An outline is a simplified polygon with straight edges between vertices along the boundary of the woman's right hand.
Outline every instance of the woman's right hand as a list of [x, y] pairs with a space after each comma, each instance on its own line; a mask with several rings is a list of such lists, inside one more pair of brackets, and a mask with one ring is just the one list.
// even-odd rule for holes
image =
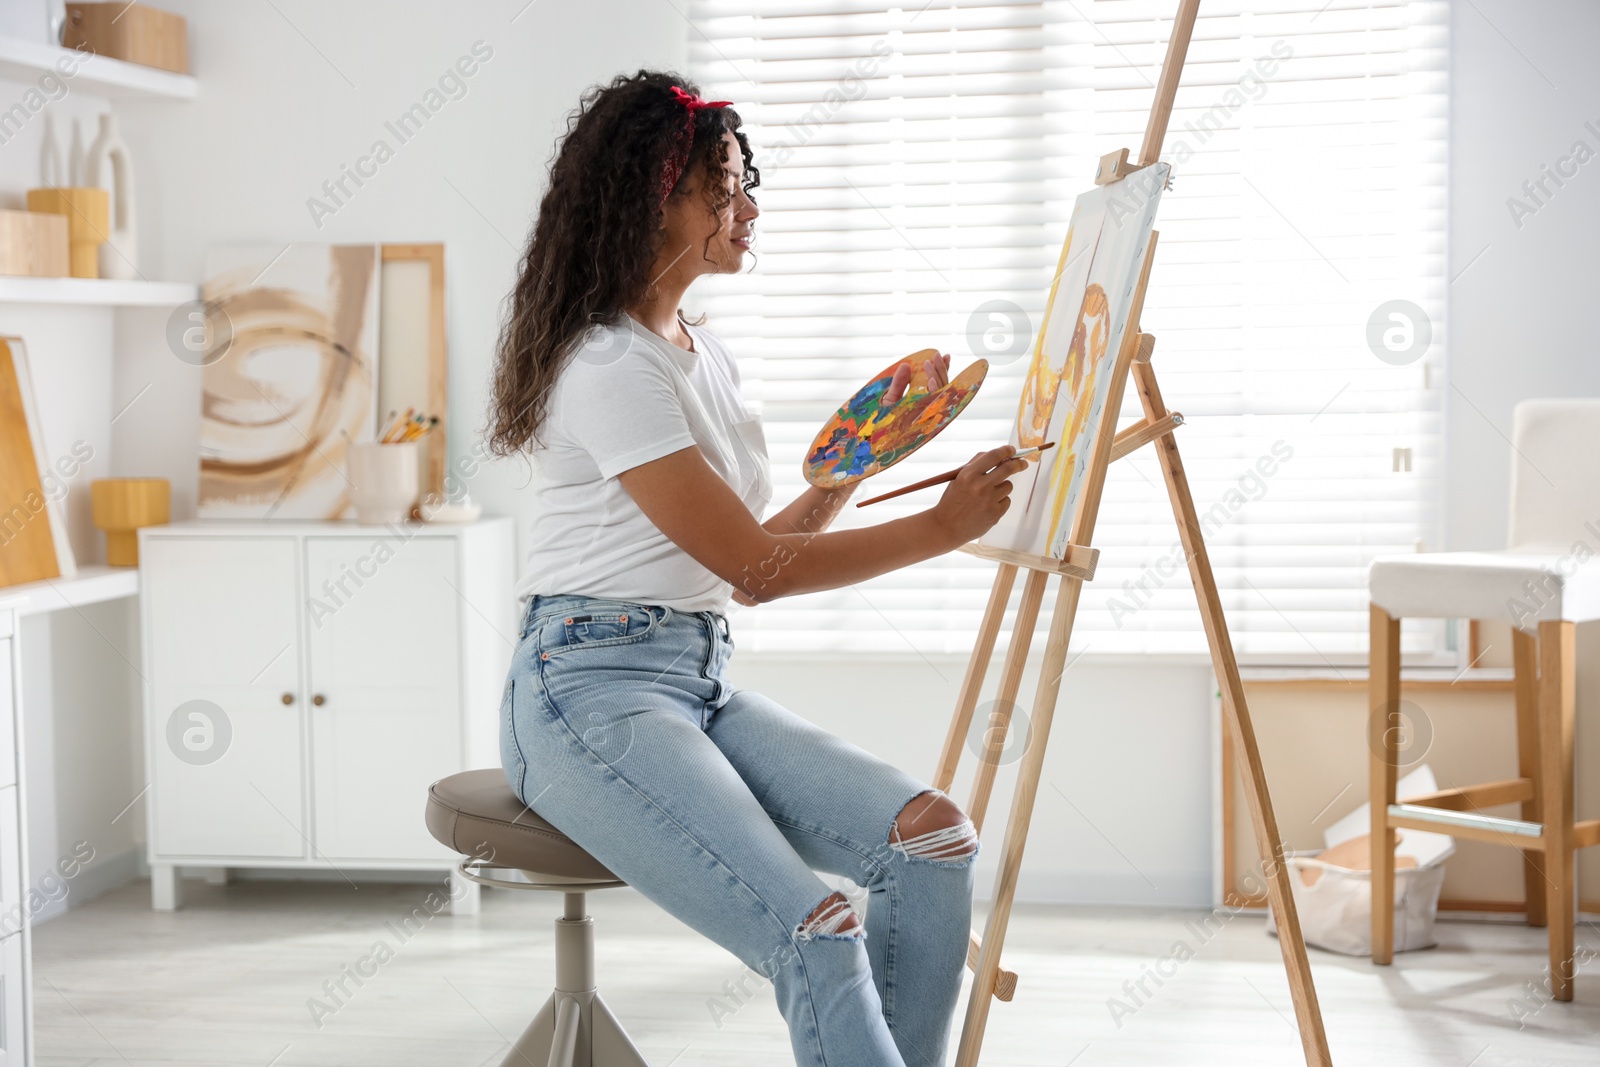
[[946, 488], [939, 502], [928, 513], [936, 524], [948, 535], [952, 549], [967, 543], [986, 533], [1004, 514], [1010, 505], [1011, 482], [1010, 476], [1026, 468], [1027, 461], [1013, 458], [1016, 448], [1008, 444], [975, 455]]

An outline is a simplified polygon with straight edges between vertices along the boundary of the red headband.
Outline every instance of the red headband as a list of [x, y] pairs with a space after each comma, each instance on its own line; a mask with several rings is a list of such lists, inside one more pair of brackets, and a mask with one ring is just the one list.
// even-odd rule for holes
[[664, 163], [661, 177], [660, 200], [663, 205], [680, 179], [692, 148], [696, 112], [706, 109], [730, 106], [732, 101], [707, 101], [696, 94], [692, 94], [675, 85], [670, 87], [672, 94], [686, 109], [685, 123]]

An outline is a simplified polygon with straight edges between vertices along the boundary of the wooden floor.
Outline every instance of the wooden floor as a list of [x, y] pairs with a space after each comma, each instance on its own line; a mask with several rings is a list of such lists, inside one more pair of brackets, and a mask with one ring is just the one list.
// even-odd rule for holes
[[[248, 882], [216, 887], [190, 882], [184, 911], [150, 912], [147, 883], [134, 883], [36, 929], [35, 990], [38, 1067], [189, 1065], [439, 1067], [495, 1065], [550, 990], [552, 928], [560, 899], [542, 894], [487, 890], [479, 917], [434, 916], [403, 938], [398, 922], [430, 892], [426, 886]], [[1208, 940], [1193, 925], [1205, 912], [1018, 906], [1012, 922], [1006, 964], [1022, 974], [1018, 998], [993, 1010], [982, 1064], [1052, 1067], [1302, 1064], [1276, 943], [1253, 915], [1228, 918]], [[1543, 933], [1512, 924], [1440, 922], [1438, 948], [1399, 955], [1390, 969], [1314, 950], [1313, 964], [1335, 1062], [1342, 1067], [1522, 1067], [1600, 1063], [1600, 966], [1580, 975], [1572, 1005], [1523, 999], [1545, 963]], [[597, 925], [598, 986], [655, 1067], [782, 1065], [794, 1062], [769, 986], [750, 974], [738, 994], [742, 965], [627, 889], [590, 897]], [[339, 1007], [317, 1023], [307, 1002], [383, 942], [391, 954]], [[1151, 996], [1123, 988], [1157, 967], [1172, 976], [1143, 981]], [[1578, 942], [1600, 951], [1600, 929], [1585, 925]], [[1529, 1013], [1518, 1022], [1507, 1005], [1515, 997]], [[1171, 960], [1181, 940], [1193, 958]]]

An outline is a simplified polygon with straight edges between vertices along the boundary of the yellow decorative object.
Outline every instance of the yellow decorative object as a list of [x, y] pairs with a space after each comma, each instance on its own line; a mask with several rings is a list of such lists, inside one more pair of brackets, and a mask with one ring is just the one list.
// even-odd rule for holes
[[138, 566], [138, 545], [137, 530], [142, 527], [167, 524], [170, 512], [170, 482], [160, 478], [111, 478], [94, 480], [91, 484], [93, 521], [97, 527], [106, 531], [107, 539], [106, 563], [113, 566]]
[[27, 193], [27, 210], [66, 216], [68, 225], [70, 276], [80, 278], [99, 278], [98, 249], [110, 236], [110, 207], [108, 190], [96, 187], [32, 188]]

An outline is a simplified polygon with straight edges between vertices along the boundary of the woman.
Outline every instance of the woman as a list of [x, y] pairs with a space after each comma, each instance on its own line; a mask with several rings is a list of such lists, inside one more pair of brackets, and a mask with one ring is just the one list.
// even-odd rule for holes
[[[870, 528], [824, 532], [852, 490], [811, 488], [763, 522], [771, 488], [760, 424], [740, 399], [738, 367], [721, 341], [677, 312], [686, 288], [701, 275], [739, 271], [751, 244], [758, 176], [737, 113], [673, 74], [643, 71], [587, 92], [558, 149], [499, 345], [489, 443], [501, 455], [529, 453], [538, 516], [520, 594], [529, 600], [502, 707], [502, 755], [509, 781], [523, 801], [641, 893], [772, 980], [799, 1065], [943, 1065], [967, 951], [976, 835], [970, 820], [941, 792], [726, 678], [732, 642], [724, 612], [731, 596], [746, 604], [846, 585], [948, 552], [988, 530], [1009, 507], [1010, 475], [1025, 467], [1009, 445], [974, 456], [932, 509]], [[814, 872], [841, 874], [869, 890], [865, 921]], [[948, 355], [924, 365], [935, 387], [947, 377]], [[893, 387], [902, 396], [912, 368], [902, 365]]]

